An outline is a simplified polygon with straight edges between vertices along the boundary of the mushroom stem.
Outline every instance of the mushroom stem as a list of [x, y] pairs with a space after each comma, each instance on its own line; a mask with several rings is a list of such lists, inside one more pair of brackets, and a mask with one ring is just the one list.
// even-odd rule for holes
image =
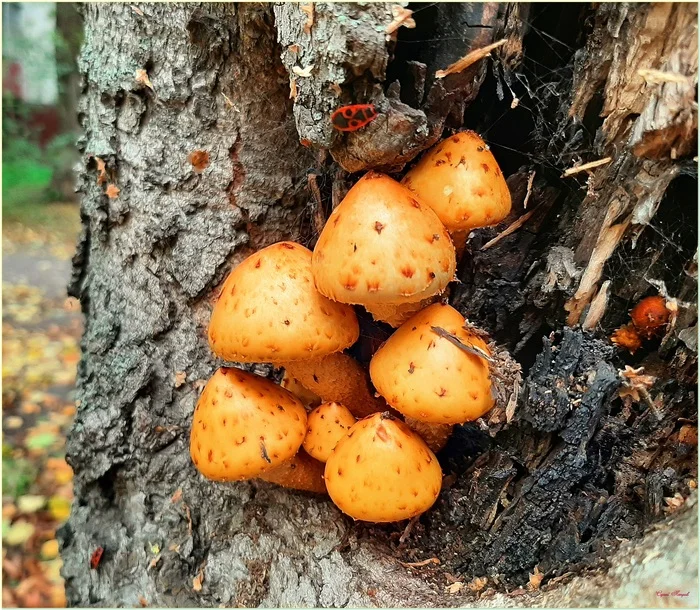
[[313, 409], [321, 404], [321, 398], [307, 388], [287, 371], [286, 370], [280, 384], [280, 386], [292, 393], [302, 402], [307, 409]]
[[446, 444], [452, 434], [454, 427], [452, 424], [443, 424], [422, 422], [418, 420], [409, 417], [405, 417], [405, 423], [424, 440], [430, 449], [435, 453], [439, 452]]
[[376, 398], [370, 383], [368, 374], [354, 359], [344, 353], [335, 353], [324, 357], [304, 361], [284, 362], [278, 363], [292, 376], [308, 389], [314, 392], [325, 402], [336, 402], [346, 406], [355, 417], [360, 418], [388, 409], [386, 403], [382, 398]]
[[323, 477], [325, 464], [312, 458], [301, 449], [294, 457], [282, 464], [258, 476], [259, 479], [279, 485], [287, 488], [324, 494], [327, 492]]
[[395, 328], [400, 326], [414, 314], [441, 298], [441, 295], [432, 295], [418, 302], [394, 304], [373, 304], [364, 306], [367, 311], [371, 314], [375, 320], [381, 321], [387, 323]]
[[458, 264], [461, 259], [466, 247], [466, 242], [469, 236], [470, 232], [469, 230], [455, 230], [450, 232], [451, 238], [456, 251], [456, 256]]

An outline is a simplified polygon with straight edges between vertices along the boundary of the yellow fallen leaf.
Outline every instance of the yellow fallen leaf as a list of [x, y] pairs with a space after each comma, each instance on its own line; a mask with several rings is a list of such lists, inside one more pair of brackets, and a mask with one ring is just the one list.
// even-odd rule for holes
[[8, 528], [7, 531], [3, 532], [3, 539], [9, 546], [18, 546], [23, 544], [31, 538], [35, 531], [34, 525], [25, 521], [17, 521]]
[[49, 581], [55, 584], [62, 584], [63, 580], [60, 574], [60, 571], [62, 567], [62, 560], [58, 557], [54, 559], [46, 561], [43, 565], [44, 569], [44, 573]]
[[73, 480], [73, 471], [72, 469], [63, 458], [49, 458], [46, 463], [46, 467], [50, 472], [55, 482], [60, 485], [63, 485]]
[[466, 585], [472, 592], [479, 592], [485, 587], [488, 582], [488, 577], [476, 577]]
[[71, 502], [64, 498], [56, 496], [52, 496], [49, 500], [48, 504], [50, 513], [55, 520], [62, 522], [66, 520], [70, 515]]
[[36, 495], [25, 495], [19, 497], [17, 501], [17, 506], [20, 512], [26, 514], [34, 513], [42, 509], [46, 503], [46, 499], [44, 496]]
[[58, 556], [59, 550], [59, 545], [57, 540], [53, 539], [44, 542], [41, 548], [41, 555], [42, 559], [46, 560], [50, 560], [54, 559]]

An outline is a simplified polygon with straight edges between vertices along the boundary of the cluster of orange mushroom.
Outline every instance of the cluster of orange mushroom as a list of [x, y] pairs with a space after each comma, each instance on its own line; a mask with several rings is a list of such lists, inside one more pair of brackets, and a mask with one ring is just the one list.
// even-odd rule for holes
[[[355, 519], [376, 522], [399, 521], [424, 513], [437, 501], [443, 474], [434, 452], [443, 447], [455, 424], [476, 420], [494, 406], [486, 342], [468, 328], [460, 312], [438, 300], [455, 276], [457, 255], [453, 241], [473, 229], [498, 223], [511, 211], [510, 193], [498, 166], [484, 141], [472, 132], [460, 132], [437, 145], [399, 182], [381, 173], [369, 172], [356, 183], [328, 219], [313, 252], [294, 242], [276, 243], [253, 254], [236, 267], [226, 279], [210, 320], [209, 343], [215, 355], [230, 363], [266, 362], [286, 369], [282, 385], [236, 368], [220, 368], [205, 386], [194, 413], [189, 452], [197, 469], [207, 478], [221, 482], [256, 478], [307, 491], [327, 493], [340, 510]], [[359, 323], [353, 306], [360, 306], [397, 329], [373, 356], [368, 371], [343, 351], [359, 340]]]

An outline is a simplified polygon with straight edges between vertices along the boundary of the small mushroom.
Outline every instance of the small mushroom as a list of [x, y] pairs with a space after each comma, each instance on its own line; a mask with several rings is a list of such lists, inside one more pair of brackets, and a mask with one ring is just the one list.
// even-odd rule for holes
[[418, 196], [421, 201], [432, 208], [450, 232], [460, 252], [469, 233], [472, 229], [499, 224], [511, 211], [511, 196], [506, 182], [495, 158], [482, 138], [472, 131], [463, 131], [444, 140], [427, 152], [415, 167], [410, 170], [402, 180], [402, 184]]
[[218, 481], [237, 481], [254, 478], [282, 464], [296, 455], [303, 441], [306, 431], [307, 416], [304, 407], [297, 398], [271, 381], [247, 372], [232, 368], [219, 368], [207, 383], [199, 399], [194, 413], [190, 439], [190, 455], [197, 469], [207, 478]]
[[661, 333], [665, 328], [669, 321], [671, 313], [666, 305], [666, 300], [660, 294], [643, 298], [630, 312], [632, 322], [643, 338], [650, 338]]
[[633, 355], [642, 345], [643, 339], [651, 339], [661, 334], [666, 328], [671, 318], [671, 310], [667, 307], [667, 303], [662, 295], [647, 296], [634, 306], [630, 312], [631, 322], [617, 329], [611, 336], [611, 341], [618, 346], [627, 350]]
[[325, 463], [339, 440], [344, 437], [356, 422], [355, 418], [347, 408], [340, 404], [333, 402], [322, 404], [311, 411], [308, 415], [306, 436], [303, 442], [303, 446], [307, 453], [317, 460]]
[[341, 402], [359, 416], [383, 410], [387, 406], [374, 397], [365, 372], [356, 361], [340, 352], [354, 343], [359, 335], [359, 326], [354, 310], [348, 305], [331, 301], [316, 290], [311, 270], [312, 252], [298, 243], [280, 242], [258, 251], [239, 264], [228, 276], [213, 311], [209, 328], [209, 344], [216, 355], [229, 362], [268, 362], [284, 367], [289, 374], [324, 400]]
[[442, 485], [442, 473], [438, 460], [422, 439], [403, 423], [387, 413], [377, 413], [357, 422], [337, 444], [326, 464], [324, 476], [329, 495], [340, 510], [354, 519], [372, 522], [392, 522], [411, 518], [426, 512], [437, 500]]
[[370, 376], [377, 390], [391, 406], [406, 416], [424, 422], [439, 424], [456, 424], [476, 420], [492, 408], [494, 403], [488, 362], [480, 355], [463, 350], [446, 338], [434, 332], [431, 327], [438, 327], [452, 334], [464, 344], [489, 356], [489, 348], [483, 340], [465, 328], [465, 320], [458, 311], [446, 304], [436, 303], [426, 308], [405, 322], [384, 344], [376, 353], [370, 363]]

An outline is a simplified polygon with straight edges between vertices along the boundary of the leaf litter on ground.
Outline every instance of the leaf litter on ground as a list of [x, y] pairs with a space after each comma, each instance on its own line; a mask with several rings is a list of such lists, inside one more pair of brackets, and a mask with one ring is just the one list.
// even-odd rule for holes
[[[2, 593], [3, 606], [28, 607], [64, 607], [66, 603], [56, 531], [69, 516], [72, 499], [72, 470], [65, 460], [64, 441], [76, 411], [74, 389], [77, 366], [80, 356], [79, 341], [82, 330], [82, 320], [79, 307], [66, 307], [66, 295], [59, 299], [50, 297], [38, 285], [2, 282], [3, 321], [2, 374], [3, 436], [2, 459], [3, 510]], [[63, 261], [72, 257], [78, 227], [70, 225], [70, 218], [65, 225], [69, 229], [60, 231], [52, 227], [27, 227], [13, 222], [3, 226], [3, 254], [13, 253], [15, 258], [23, 253], [39, 252]], [[78, 214], [71, 211], [77, 224]]]

